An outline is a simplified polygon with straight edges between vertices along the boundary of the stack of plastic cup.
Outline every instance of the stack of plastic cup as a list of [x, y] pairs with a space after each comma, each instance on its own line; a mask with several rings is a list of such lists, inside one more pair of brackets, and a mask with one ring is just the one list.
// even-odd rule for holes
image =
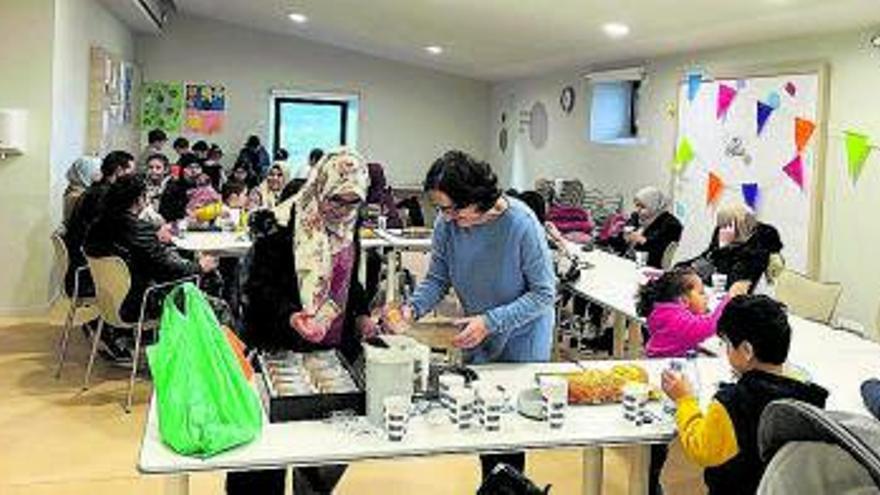
[[400, 441], [406, 436], [409, 417], [411, 406], [411, 401], [410, 397], [401, 395], [389, 396], [384, 399], [385, 419], [385, 427], [389, 441]]
[[649, 387], [642, 383], [630, 383], [623, 387], [623, 401], [624, 419], [638, 425], [650, 423], [653, 421], [653, 417], [647, 409], [647, 405], [649, 396]]
[[553, 429], [559, 429], [564, 425], [568, 401], [568, 383], [566, 379], [562, 377], [552, 376], [542, 377], [540, 381], [540, 386], [543, 403], [543, 408], [550, 427]]
[[504, 394], [496, 387], [484, 387], [478, 391], [477, 403], [478, 415], [481, 425], [486, 431], [493, 432], [501, 431], [501, 417], [503, 413], [505, 400]]
[[475, 425], [476, 421], [475, 412], [475, 395], [472, 389], [460, 387], [449, 390], [449, 414], [450, 420], [461, 431], [471, 430]]
[[450, 395], [450, 391], [457, 388], [465, 388], [465, 380], [463, 376], [455, 373], [445, 373], [439, 376], [439, 399], [442, 406], [448, 410], [450, 409], [450, 404], [451, 400]]

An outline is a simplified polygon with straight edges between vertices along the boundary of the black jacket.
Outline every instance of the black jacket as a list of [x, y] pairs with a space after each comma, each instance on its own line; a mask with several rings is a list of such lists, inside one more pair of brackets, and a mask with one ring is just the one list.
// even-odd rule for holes
[[[321, 345], [308, 342], [289, 326], [290, 315], [302, 309], [293, 248], [293, 213], [287, 227], [278, 225], [272, 213], [267, 211], [255, 214], [251, 223], [254, 240], [249, 276], [243, 287], [247, 301], [244, 317], [246, 329], [243, 337], [248, 346], [271, 350], [286, 349], [300, 352], [322, 349]], [[361, 354], [360, 335], [356, 327], [355, 317], [369, 314], [366, 296], [357, 276], [360, 250], [359, 237], [355, 234], [355, 257], [347, 303], [342, 339], [339, 348], [349, 360], [354, 360]]]
[[88, 256], [120, 256], [128, 266], [132, 280], [131, 287], [121, 309], [121, 316], [125, 321], [132, 322], [137, 320], [143, 295], [149, 284], [165, 282], [200, 273], [199, 265], [182, 257], [173, 247], [162, 243], [157, 239], [155, 226], [128, 213], [116, 212], [110, 212], [100, 217], [92, 226], [86, 240], [85, 249]]
[[[104, 198], [110, 187], [109, 183], [102, 180], [91, 185], [79, 199], [65, 224], [64, 241], [69, 255], [69, 266], [65, 278], [65, 291], [68, 296], [72, 296], [75, 283], [74, 275], [77, 268], [86, 265], [86, 260], [82, 253], [82, 249], [88, 232], [93, 223], [97, 220], [103, 209]], [[88, 273], [84, 271], [85, 275], [81, 276], [80, 296], [93, 295], [94, 291], [93, 285]]]
[[[733, 243], [720, 249], [718, 240], [719, 228], [715, 227], [709, 247], [705, 251], [695, 258], [681, 263], [681, 265], [693, 265], [700, 260], [710, 263], [716, 272], [727, 275], [728, 287], [739, 280], [749, 280], [754, 288], [768, 267], [770, 255], [781, 252], [783, 245], [778, 232], [773, 226], [759, 222], [754, 233], [745, 243]], [[705, 282], [709, 282], [710, 273], [700, 273]]]
[[667, 248], [671, 243], [680, 241], [683, 229], [683, 226], [675, 216], [668, 212], [663, 212], [644, 230], [643, 234], [646, 239], [646, 243], [634, 246], [634, 250], [648, 253], [648, 259], [647, 264], [652, 267], [662, 269], [662, 260]]
[[195, 186], [183, 179], [177, 179], [169, 182], [166, 186], [160, 199], [159, 213], [166, 222], [174, 222], [183, 219], [186, 215], [186, 207], [188, 203], [188, 191]]
[[736, 435], [739, 452], [734, 458], [720, 466], [705, 469], [704, 476], [710, 495], [755, 495], [766, 465], [761, 461], [758, 443], [758, 431], [761, 415], [768, 404], [778, 399], [795, 399], [823, 408], [829, 392], [817, 385], [804, 383], [784, 377], [760, 371], [754, 370], [745, 373], [735, 385], [723, 385], [714, 398], [723, 405], [731, 419]]

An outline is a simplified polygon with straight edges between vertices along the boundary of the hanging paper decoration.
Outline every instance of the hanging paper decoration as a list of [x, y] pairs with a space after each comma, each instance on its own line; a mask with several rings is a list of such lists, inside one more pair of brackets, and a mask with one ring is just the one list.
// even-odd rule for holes
[[803, 162], [801, 157], [799, 154], [783, 168], [786, 175], [794, 181], [803, 192], [804, 189], [804, 185]]
[[739, 91], [740, 91], [744, 90], [747, 86], [747, 82], [743, 79], [740, 79], [736, 81], [736, 86]]
[[868, 136], [863, 134], [850, 131], [846, 131], [845, 136], [846, 148], [848, 160], [848, 168], [850, 176], [853, 181], [857, 181], [868, 157], [871, 151], [871, 147]]
[[707, 196], [706, 194], [707, 205], [712, 205], [717, 203], [720, 198], [724, 188], [724, 184], [721, 178], [713, 172], [709, 172], [709, 180], [707, 186]]
[[676, 152], [675, 163], [677, 171], [682, 171], [695, 157], [693, 149], [689, 139], [685, 136], [681, 141]]
[[723, 118], [727, 113], [737, 94], [737, 90], [725, 84], [720, 84], [718, 90], [716, 117], [719, 119]]
[[687, 78], [688, 88], [688, 97], [689, 101], [693, 102], [699, 90], [702, 83], [702, 74], [698, 73], [690, 73]]
[[785, 90], [791, 97], [795, 97], [797, 93], [797, 89], [796, 85], [792, 82], [788, 82], [785, 86]]
[[744, 183], [741, 187], [744, 200], [749, 207], [755, 210], [758, 202], [759, 196], [759, 188], [758, 184], [754, 183]]
[[760, 136], [769, 118], [774, 110], [774, 106], [766, 104], [758, 100], [757, 105], [757, 134]]
[[798, 153], [802, 153], [804, 149], [812, 136], [815, 129], [815, 123], [806, 119], [796, 118], [795, 125], [795, 135], [796, 149]]
[[687, 217], [687, 206], [684, 202], [676, 201], [675, 203], [674, 214], [679, 220], [684, 221]]
[[781, 105], [781, 98], [778, 92], [774, 91], [769, 93], [766, 100], [768, 105], [774, 109], [778, 109]]

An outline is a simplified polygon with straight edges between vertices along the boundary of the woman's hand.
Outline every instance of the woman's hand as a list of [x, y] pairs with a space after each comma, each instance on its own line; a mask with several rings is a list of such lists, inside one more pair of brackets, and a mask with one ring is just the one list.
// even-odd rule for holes
[[205, 254], [199, 254], [198, 261], [200, 268], [203, 273], [209, 273], [217, 269], [219, 263], [218, 259], [214, 256]]
[[380, 329], [376, 321], [370, 315], [362, 315], [357, 317], [356, 321], [356, 325], [363, 339], [368, 339], [377, 335]]
[[314, 315], [302, 311], [291, 314], [289, 321], [290, 326], [306, 340], [313, 343], [317, 343], [323, 340], [327, 333], [327, 329], [319, 325], [315, 322]]
[[164, 244], [169, 244], [173, 241], [172, 230], [172, 224], [168, 223], [164, 223], [158, 228], [156, 232], [156, 236], [159, 241]]
[[672, 400], [677, 402], [683, 398], [693, 396], [693, 392], [691, 386], [683, 374], [669, 370], [665, 370], [662, 374], [662, 389]]
[[481, 344], [489, 334], [489, 331], [483, 316], [476, 316], [459, 319], [455, 321], [455, 325], [463, 328], [461, 332], [454, 337], [453, 343], [456, 347], [466, 349], [471, 349]]
[[728, 292], [729, 297], [732, 298], [742, 295], [748, 294], [751, 288], [751, 282], [747, 280], [741, 280], [732, 284]]

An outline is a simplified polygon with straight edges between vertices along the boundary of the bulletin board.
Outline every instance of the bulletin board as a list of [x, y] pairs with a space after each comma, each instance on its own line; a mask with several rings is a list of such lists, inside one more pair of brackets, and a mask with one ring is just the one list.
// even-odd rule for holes
[[89, 90], [89, 108], [87, 138], [87, 153], [101, 156], [113, 149], [138, 149], [137, 119], [135, 114], [137, 107], [135, 103], [139, 86], [139, 71], [134, 64], [99, 47], [92, 47], [90, 55]]
[[685, 226], [677, 257], [685, 260], [705, 250], [711, 237], [717, 209], [723, 205], [739, 201], [752, 206], [760, 220], [777, 227], [785, 247], [783, 253], [787, 266], [795, 270], [813, 275], [818, 274], [824, 175], [824, 111], [826, 70], [817, 64], [814, 69], [753, 76], [714, 78], [699, 72], [686, 73], [678, 92], [677, 140], [673, 165], [673, 192], [675, 213]]

